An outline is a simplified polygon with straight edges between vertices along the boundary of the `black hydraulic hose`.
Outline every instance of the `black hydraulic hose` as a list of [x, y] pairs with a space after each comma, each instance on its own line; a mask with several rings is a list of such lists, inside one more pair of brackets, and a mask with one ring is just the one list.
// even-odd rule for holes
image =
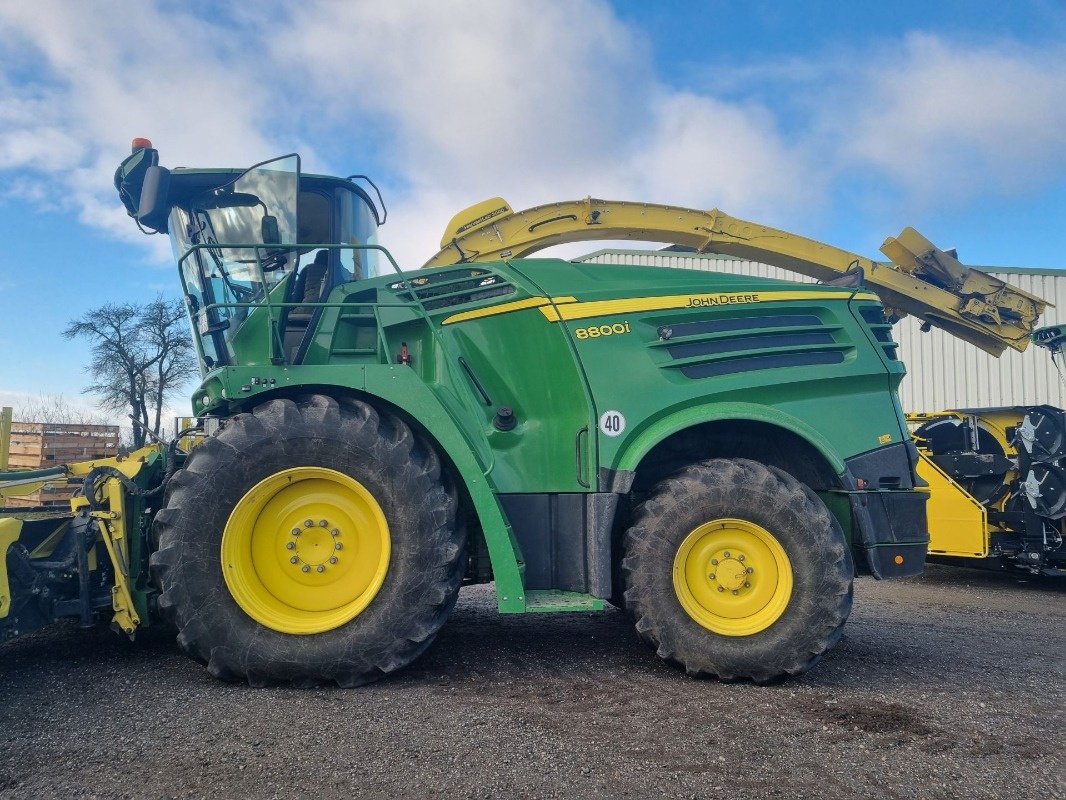
[[93, 627], [93, 618], [88, 551], [91, 546], [89, 532], [92, 520], [86, 518], [77, 531], [76, 542], [76, 547], [79, 593], [79, 607], [82, 628]]
[[[176, 454], [179, 439], [175, 438], [168, 446], [166, 467], [163, 478], [157, 486], [151, 489], [142, 489], [131, 479], [119, 470], [110, 466], [102, 466], [94, 467], [86, 476], [84, 480], [86, 487], [84, 493], [92, 510], [97, 511], [105, 510], [104, 505], [97, 497], [97, 483], [109, 477], [117, 479], [131, 495], [144, 498], [154, 497], [163, 492], [176, 470]], [[183, 436], [203, 428], [202, 423], [182, 431]]]
[[87, 488], [84, 493], [93, 512], [106, 510], [103, 502], [97, 498], [97, 484], [108, 478], [114, 478], [120, 482], [131, 495], [145, 497], [154, 495], [161, 491], [165, 482], [150, 490], [142, 489], [121, 471], [116, 468], [108, 466], [94, 467], [86, 476], [85, 481]]

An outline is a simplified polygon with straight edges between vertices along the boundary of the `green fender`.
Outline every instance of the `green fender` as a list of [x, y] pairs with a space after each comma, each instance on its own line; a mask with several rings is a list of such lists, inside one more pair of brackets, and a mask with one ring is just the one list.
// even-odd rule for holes
[[612, 469], [633, 471], [652, 448], [674, 433], [699, 424], [709, 422], [737, 420], [761, 422], [774, 425], [796, 434], [807, 441], [824, 456], [838, 476], [846, 470], [843, 460], [830, 441], [802, 420], [770, 406], [746, 403], [727, 402], [689, 406], [670, 413], [634, 430], [633, 435], [618, 449]]
[[366, 369], [364, 391], [402, 409], [419, 423], [434, 439], [455, 466], [471, 497], [483, 530], [496, 584], [498, 610], [503, 613], [520, 613], [525, 611], [525, 596], [520, 553], [509, 525], [485, 473], [492, 464], [484, 465], [475, 457], [476, 449], [427, 385], [406, 366]]

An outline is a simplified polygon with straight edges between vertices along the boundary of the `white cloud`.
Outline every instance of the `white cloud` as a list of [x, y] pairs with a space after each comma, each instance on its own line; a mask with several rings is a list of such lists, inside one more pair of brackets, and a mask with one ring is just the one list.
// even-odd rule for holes
[[655, 88], [645, 44], [600, 1], [499, 3], [486, 0], [432, 5], [405, 0], [385, 4], [332, 2], [301, 3], [290, 24], [278, 29], [272, 39], [275, 58], [304, 90], [321, 101], [321, 119], [350, 131], [357, 144], [370, 148], [402, 178], [391, 187], [390, 223], [381, 236], [405, 266], [418, 264], [435, 251], [447, 220], [465, 206], [499, 193], [519, 207], [569, 196], [628, 194], [634, 185], [623, 164], [632, 135], [647, 124], [643, 110]]
[[759, 106], [727, 104], [711, 97], [687, 93], [665, 94], [654, 107], [654, 127], [646, 144], [633, 156], [634, 174], [639, 176], [648, 200], [679, 205], [705, 205], [709, 200], [733, 214], [754, 216], [761, 219], [776, 216], [785, 209], [799, 208], [821, 197], [823, 178], [802, 151], [784, 140], [771, 113]]
[[[1027, 49], [1015, 43], [966, 47], [924, 33], [858, 54], [721, 68], [703, 84], [681, 91], [655, 69], [643, 32], [621, 21], [605, 0], [576, 0], [353, 3], [340, 0], [284, 0], [225, 9], [206, 5], [202, 16], [153, 3], [105, 5], [45, 0], [31, 4], [0, 3], [0, 170], [10, 177], [5, 190], [44, 204], [62, 202], [84, 223], [127, 241], [143, 241], [115, 200], [110, 179], [131, 135], [151, 135], [169, 165], [238, 166], [299, 148], [309, 169], [362, 171], [371, 162], [384, 166], [391, 213], [382, 237], [407, 267], [431, 255], [451, 214], [474, 202], [499, 193], [518, 207], [585, 195], [712, 207], [783, 226], [814, 209], [833, 210], [835, 185], [845, 180], [870, 194], [889, 188], [907, 203], [965, 203], [1062, 179], [1066, 138], [1066, 80], [1062, 49]], [[743, 87], [776, 85], [781, 102], [755, 102]], [[166, 260], [165, 244], [156, 236], [155, 259]]]
[[[82, 223], [131, 242], [142, 239], [117, 202], [110, 181], [133, 136], [148, 135], [177, 163], [214, 164], [242, 163], [250, 153], [271, 153], [280, 149], [258, 115], [270, 97], [251, 75], [255, 65], [229, 62], [224, 33], [180, 13], [163, 14], [149, 4], [98, 5], [44, 0], [31, 4], [0, 4], [0, 71], [0, 168], [30, 170], [41, 183], [41, 193], [73, 210]], [[37, 66], [27, 80], [28, 65]], [[157, 258], [170, 251], [157, 248]]]
[[498, 193], [517, 207], [586, 195], [722, 206], [739, 213], [777, 209], [812, 195], [817, 180], [802, 167], [802, 159], [780, 138], [773, 116], [765, 109], [672, 91], [656, 78], [646, 44], [635, 30], [623, 24], [603, 1], [506, 3], [477, 0], [460, 4], [356, 4], [323, 0], [301, 6], [291, 25], [278, 29], [272, 50], [306, 91], [325, 100], [323, 118], [342, 116], [377, 132], [385, 121], [383, 155], [405, 179], [382, 239], [405, 265], [416, 264], [435, 251], [448, 218], [463, 207]]
[[290, 24], [274, 30], [273, 49], [278, 63], [309, 79], [309, 88], [330, 101], [323, 111], [373, 125], [378, 114], [390, 122], [389, 145], [386, 149], [401, 170], [416, 176], [469, 183], [486, 179], [536, 181], [536, 172], [546, 166], [554, 172], [581, 172], [602, 153], [614, 151], [636, 118], [648, 88], [649, 69], [641, 40], [599, 0], [501, 3], [491, 0], [444, 4], [399, 0], [385, 4], [321, 0], [294, 6]]
[[843, 163], [873, 167], [914, 197], [933, 194], [929, 202], [957, 201], [987, 192], [1016, 193], [1063, 177], [1066, 161], [1066, 46], [1044, 50], [1004, 44], [967, 47], [925, 34], [910, 34], [895, 51], [886, 51], [860, 71], [852, 87], [853, 114], [846, 116], [840, 131]]

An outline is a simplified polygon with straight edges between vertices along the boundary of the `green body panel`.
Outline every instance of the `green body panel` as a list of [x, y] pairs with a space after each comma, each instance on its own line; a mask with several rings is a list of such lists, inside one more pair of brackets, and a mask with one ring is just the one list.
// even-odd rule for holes
[[261, 365], [272, 365], [273, 350], [271, 346], [272, 338], [272, 329], [271, 322], [265, 308], [255, 308], [249, 315], [233, 338], [233, 348], [242, 354], [242, 364], [250, 366]]
[[[855, 291], [702, 272], [541, 260], [481, 264], [473, 274], [492, 281], [496, 294], [466, 294], [454, 302], [412, 299], [411, 290], [428, 281], [451, 281], [472, 274], [469, 265], [395, 277], [381, 277], [340, 285], [321, 303], [301, 364], [271, 364], [269, 318], [281, 315], [278, 307], [253, 309], [232, 339], [238, 366], [211, 371], [194, 397], [195, 412], [226, 416], [293, 389], [355, 392], [393, 404], [429, 434], [454, 465], [471, 498], [485, 536], [502, 612], [586, 607], [577, 600], [542, 602], [523, 589], [521, 554], [497, 496], [502, 493], [574, 493], [597, 491], [599, 469], [634, 470], [648, 451], [670, 434], [710, 421], [755, 420], [793, 432], [815, 446], [836, 474], [843, 473], [846, 458], [904, 440], [906, 430], [894, 391], [904, 371], [901, 364], [888, 358], [855, 308], [879, 304], [855, 297]], [[811, 347], [755, 338], [740, 358], [817, 351], [841, 354], [837, 363], [752, 369], [693, 378], [683, 370], [708, 359], [671, 355], [669, 348], [722, 337], [717, 334], [663, 338], [660, 331], [742, 317], [769, 318], [771, 338], [801, 333], [805, 325], [777, 326], [780, 319], [806, 320], [807, 329], [816, 324], [824, 343]], [[615, 310], [582, 304], [673, 297], [724, 292], [740, 297], [788, 297], [782, 300]], [[613, 437], [599, 430], [598, 419], [606, 411], [618, 411], [625, 416], [625, 430]], [[512, 431], [497, 431], [492, 421], [500, 405], [513, 407], [518, 424]], [[625, 331], [583, 339], [580, 330], [604, 325]], [[834, 504], [833, 512], [846, 516], [845, 504]], [[576, 309], [585, 317], [558, 319]], [[396, 363], [405, 347], [411, 362]]]
[[612, 445], [616, 456], [613, 468], [621, 470], [634, 470], [646, 454], [657, 444], [673, 434], [701, 423], [728, 421], [754, 421], [767, 423], [796, 434], [810, 443], [823, 455], [837, 474], [843, 473], [844, 467], [842, 456], [828, 437], [808, 423], [780, 409], [743, 401], [724, 401], [686, 405], [668, 412], [641, 428], [638, 432], [623, 439], [624, 449], [601, 434], [601, 452]]
[[600, 611], [605, 607], [604, 600], [579, 593], [556, 590], [529, 590], [526, 611], [543, 613], [560, 612]]
[[[464, 359], [492, 402], [467, 406], [466, 413], [478, 411], [492, 454], [491, 481], [498, 492], [579, 492], [588, 488], [588, 464], [582, 463], [583, 477], [578, 474], [576, 459], [577, 437], [592, 424], [587, 387], [574, 359], [565, 331], [559, 326], [548, 326], [540, 310], [529, 309], [446, 326], [444, 335]], [[491, 423], [499, 406], [512, 407], [518, 424], [512, 431], [499, 431]], [[585, 487], [578, 479], [586, 477]]]
[[852, 544], [852, 525], [853, 517], [848, 492], [836, 490], [838, 491], [826, 491], [818, 492], [818, 496], [837, 520], [846, 537]]
[[273, 365], [279, 353], [277, 327], [279, 311], [271, 308], [272, 304], [283, 302], [292, 280], [291, 272], [269, 292], [269, 303], [245, 309], [247, 316], [234, 335], [233, 346], [236, 351], [241, 353], [241, 364], [246, 366], [259, 365]]
[[[889, 373], [847, 302], [854, 290], [839, 289], [841, 302], [800, 299], [768, 305], [765, 312], [776, 317], [815, 315], [826, 326], [840, 326], [832, 335], [845, 349], [843, 363], [775, 369], [761, 369], [693, 380], [675, 370], [657, 332], [664, 326], [684, 325], [687, 321], [732, 318], [757, 310], [757, 304], [683, 308], [612, 314], [563, 322], [571, 332], [592, 325], [627, 323], [631, 332], [574, 341], [594, 396], [596, 417], [611, 409], [623, 412], [627, 427], [619, 437], [598, 433], [599, 465], [614, 469], [633, 469], [650, 448], [670, 434], [704, 421], [742, 419], [768, 422], [794, 432], [813, 444], [840, 473], [847, 457], [907, 439], [906, 427], [895, 403], [894, 390], [904, 371], [901, 362], [891, 362], [898, 374]], [[522, 270], [535, 277], [548, 296], [571, 295], [585, 301], [725, 292], [738, 293], [803, 291], [796, 283], [694, 271], [537, 260], [522, 263]], [[823, 294], [828, 287], [808, 287]], [[766, 351], [756, 344], [752, 354]]]

